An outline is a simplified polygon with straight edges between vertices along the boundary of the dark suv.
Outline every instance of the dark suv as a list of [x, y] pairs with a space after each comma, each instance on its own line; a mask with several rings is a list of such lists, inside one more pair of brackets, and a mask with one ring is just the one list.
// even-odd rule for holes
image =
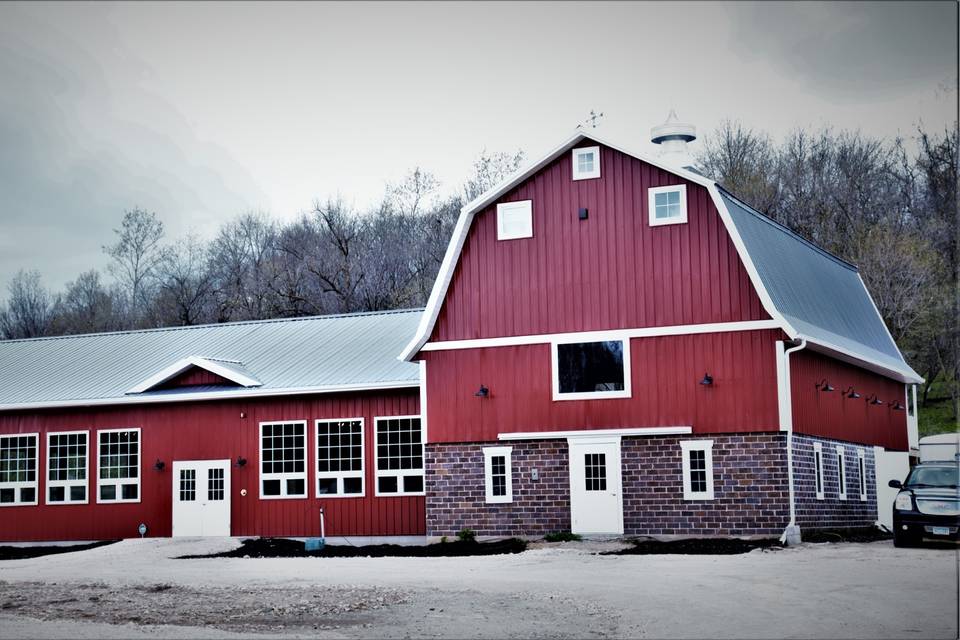
[[894, 544], [899, 547], [917, 544], [924, 538], [939, 540], [960, 540], [960, 491], [957, 486], [960, 481], [960, 466], [954, 461], [932, 462], [921, 463], [912, 469], [905, 482], [890, 480], [889, 487], [900, 489], [893, 506], [893, 526]]

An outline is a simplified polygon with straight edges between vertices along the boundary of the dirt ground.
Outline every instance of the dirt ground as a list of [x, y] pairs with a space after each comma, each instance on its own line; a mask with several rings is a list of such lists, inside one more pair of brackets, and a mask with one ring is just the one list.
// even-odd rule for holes
[[243, 558], [173, 559], [178, 556], [209, 554], [237, 547], [238, 540], [134, 539], [80, 552], [0, 562], [0, 639], [13, 638], [402, 638], [606, 638], [610, 637], [703, 638], [957, 638], [958, 592], [956, 549], [895, 549], [890, 542], [817, 544], [723, 556], [651, 555], [598, 555], [625, 546], [616, 542], [573, 542], [533, 546], [522, 554], [453, 558]]

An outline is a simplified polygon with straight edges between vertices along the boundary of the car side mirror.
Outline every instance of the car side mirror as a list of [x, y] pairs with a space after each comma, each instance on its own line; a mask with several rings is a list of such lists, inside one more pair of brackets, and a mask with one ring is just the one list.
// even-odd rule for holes
[[898, 480], [893, 479], [888, 482], [888, 486], [891, 488], [900, 489], [902, 489], [902, 482]]

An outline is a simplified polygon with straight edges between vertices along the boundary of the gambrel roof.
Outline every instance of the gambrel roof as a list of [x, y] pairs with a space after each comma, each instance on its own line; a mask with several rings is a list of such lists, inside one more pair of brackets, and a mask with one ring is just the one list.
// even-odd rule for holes
[[706, 188], [766, 311], [791, 339], [806, 339], [810, 348], [903, 382], [921, 382], [921, 378], [905, 361], [889, 333], [856, 268], [823, 250], [752, 209], [705, 176], [693, 171], [677, 168], [584, 131], [578, 131], [545, 156], [520, 170], [463, 207], [426, 308], [414, 337], [399, 356], [403, 360], [410, 361], [430, 338], [474, 217], [509, 191], [534, 175], [551, 162], [585, 140], [601, 144], [664, 170]]
[[[409, 310], [228, 323], [208, 325], [6, 341], [0, 341], [0, 410], [216, 399], [411, 387], [419, 386], [419, 366], [397, 361], [396, 355], [416, 328], [422, 310]], [[163, 383], [195, 366], [218, 375], [235, 385], [163, 388]]]

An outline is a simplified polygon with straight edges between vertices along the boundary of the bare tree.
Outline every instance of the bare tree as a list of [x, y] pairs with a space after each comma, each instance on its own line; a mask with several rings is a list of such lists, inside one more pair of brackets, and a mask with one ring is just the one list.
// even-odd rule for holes
[[127, 298], [127, 314], [129, 324], [137, 324], [143, 316], [143, 310], [149, 305], [151, 279], [157, 266], [163, 257], [160, 244], [164, 234], [163, 224], [156, 214], [137, 208], [125, 212], [120, 228], [113, 230], [117, 240], [111, 245], [106, 245], [102, 248], [112, 260], [109, 266], [109, 272], [123, 285]]
[[212, 319], [213, 308], [214, 277], [208, 268], [209, 264], [207, 247], [194, 236], [187, 236], [161, 252], [161, 258], [153, 268], [158, 290], [154, 305], [160, 325], [177, 324], [183, 326], [201, 323]]
[[17, 339], [38, 337], [47, 335], [50, 327], [53, 302], [50, 294], [43, 285], [40, 273], [36, 270], [31, 271], [19, 270], [8, 286], [8, 299], [6, 305], [0, 306], [0, 336], [4, 339]]
[[485, 148], [480, 153], [473, 165], [473, 173], [466, 181], [464, 185], [464, 197], [466, 202], [470, 202], [491, 188], [498, 184], [517, 170], [523, 162], [525, 155], [522, 150], [518, 150], [514, 153], [498, 152], [489, 153]]
[[277, 224], [261, 212], [249, 212], [222, 226], [210, 246], [210, 270], [214, 278], [218, 321], [261, 319], [278, 312], [276, 297], [272, 290], [271, 282], [276, 276], [277, 245], [278, 233]]
[[119, 294], [104, 287], [101, 281], [99, 271], [91, 270], [78, 275], [77, 279], [67, 284], [65, 291], [59, 298], [54, 308], [51, 332], [58, 335], [113, 331], [121, 329], [124, 325], [120, 313]]
[[706, 174], [722, 177], [722, 185], [764, 213], [772, 214], [779, 198], [779, 160], [777, 152], [768, 136], [745, 127], [739, 122], [724, 120], [717, 132], [705, 138], [705, 143], [697, 162]]

